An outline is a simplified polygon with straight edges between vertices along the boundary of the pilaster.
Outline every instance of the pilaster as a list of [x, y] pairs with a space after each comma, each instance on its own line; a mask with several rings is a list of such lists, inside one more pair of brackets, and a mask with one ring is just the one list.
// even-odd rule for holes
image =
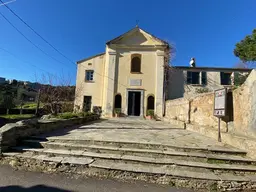
[[164, 51], [157, 51], [156, 54], [156, 78], [155, 103], [155, 113], [158, 117], [162, 117], [163, 116], [164, 102], [163, 94], [164, 84], [164, 58], [165, 54]]
[[103, 116], [108, 117], [112, 117], [113, 113], [114, 97], [114, 92], [116, 80], [115, 74], [116, 66], [116, 52], [114, 51], [108, 51], [108, 49], [107, 48], [105, 68], [103, 95]]

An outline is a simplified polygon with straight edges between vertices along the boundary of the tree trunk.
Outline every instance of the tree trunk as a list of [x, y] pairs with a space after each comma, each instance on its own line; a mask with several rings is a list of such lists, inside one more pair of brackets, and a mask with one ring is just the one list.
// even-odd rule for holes
[[20, 108], [20, 114], [23, 114], [23, 105], [21, 103]]
[[53, 103], [51, 105], [50, 103], [51, 108], [51, 112], [55, 117], [57, 114], [57, 110], [56, 105], [57, 104]]
[[39, 116], [40, 100], [41, 94], [41, 90], [39, 89], [37, 97], [37, 102], [36, 113], [35, 111], [36, 116]]
[[7, 107], [6, 112], [6, 114], [9, 115], [9, 109]]

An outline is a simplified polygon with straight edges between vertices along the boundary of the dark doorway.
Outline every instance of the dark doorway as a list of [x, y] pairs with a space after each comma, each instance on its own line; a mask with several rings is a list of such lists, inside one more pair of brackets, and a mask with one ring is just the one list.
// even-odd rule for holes
[[117, 94], [115, 97], [115, 110], [117, 108], [121, 109], [121, 106], [122, 98], [120, 94]]
[[128, 115], [136, 116], [140, 116], [141, 98], [141, 92], [129, 91], [128, 94]]
[[91, 103], [92, 97], [90, 96], [84, 96], [83, 109], [84, 112], [88, 112], [91, 111]]
[[233, 121], [234, 121], [233, 110], [233, 95], [232, 91], [229, 91], [227, 94], [227, 114], [228, 122]]
[[155, 101], [154, 100], [154, 96], [149, 96], [147, 100], [147, 110], [154, 110], [154, 105]]

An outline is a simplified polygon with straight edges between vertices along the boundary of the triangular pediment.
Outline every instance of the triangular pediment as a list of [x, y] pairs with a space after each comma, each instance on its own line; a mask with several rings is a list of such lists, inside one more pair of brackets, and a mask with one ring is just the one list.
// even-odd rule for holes
[[141, 29], [137, 27], [120, 36], [108, 42], [107, 44], [127, 45], [129, 46], [130, 45], [167, 45], [167, 43], [157, 38]]

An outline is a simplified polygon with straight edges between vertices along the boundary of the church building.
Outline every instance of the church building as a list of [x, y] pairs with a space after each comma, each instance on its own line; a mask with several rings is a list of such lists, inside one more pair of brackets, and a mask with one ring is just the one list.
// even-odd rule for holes
[[139, 116], [144, 117], [148, 110], [153, 110], [155, 115], [162, 118], [164, 111], [164, 105], [165, 95], [164, 90], [165, 82], [165, 66], [168, 62], [169, 44], [136, 26], [136, 27], [116, 38], [107, 42], [105, 52], [82, 60], [77, 62], [76, 96], [75, 97], [75, 110], [82, 111], [92, 111], [97, 108], [101, 108], [103, 117], [112, 117], [116, 111], [121, 111], [121, 114], [125, 116]]

